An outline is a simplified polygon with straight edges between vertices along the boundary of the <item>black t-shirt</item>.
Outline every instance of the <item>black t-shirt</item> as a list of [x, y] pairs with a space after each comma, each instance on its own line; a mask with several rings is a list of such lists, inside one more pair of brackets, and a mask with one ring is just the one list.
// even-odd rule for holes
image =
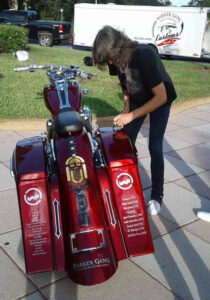
[[110, 75], [118, 75], [121, 85], [122, 90], [126, 92], [129, 96], [131, 100], [139, 104], [139, 106], [145, 104], [148, 100], [152, 98], [153, 94], [151, 89], [163, 82], [165, 86], [167, 95], [167, 103], [171, 103], [177, 96], [172, 82], [170, 77], [167, 73], [162, 63], [158, 53], [154, 50], [153, 50], [151, 46], [143, 44], [133, 52], [131, 59], [125, 71], [121, 72], [117, 67], [113, 65], [109, 65], [109, 69]]

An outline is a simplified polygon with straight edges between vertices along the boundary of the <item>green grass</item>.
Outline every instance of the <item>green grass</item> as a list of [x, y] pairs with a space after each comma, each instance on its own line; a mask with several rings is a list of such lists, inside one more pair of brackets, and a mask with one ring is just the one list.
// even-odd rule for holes
[[[7, 119], [34, 118], [46, 118], [50, 115], [45, 107], [42, 95], [43, 86], [48, 80], [44, 71], [37, 71], [33, 73], [25, 72], [14, 72], [13, 67], [25, 65], [28, 63], [21, 63], [14, 60], [11, 54], [0, 54], [0, 119]], [[83, 69], [87, 71], [99, 75], [91, 80], [80, 80], [81, 89], [86, 88], [89, 90], [89, 94], [83, 97], [83, 103], [91, 109], [91, 112], [98, 116], [115, 115], [122, 109], [122, 98], [120, 86], [117, 78], [109, 76], [108, 71], [101, 71], [94, 67], [88, 67], [84, 66]], [[202, 63], [197, 63], [177, 61], [164, 61], [163, 61], [168, 72], [172, 78], [178, 95], [177, 101], [186, 101], [193, 98], [199, 97], [210, 96], [210, 65]], [[64, 49], [60, 47], [44, 48], [39, 46], [33, 45], [30, 51], [30, 58], [38, 64], [51, 64], [68, 66], [71, 64], [81, 64], [84, 56], [89, 55], [89, 52], [74, 50]]]

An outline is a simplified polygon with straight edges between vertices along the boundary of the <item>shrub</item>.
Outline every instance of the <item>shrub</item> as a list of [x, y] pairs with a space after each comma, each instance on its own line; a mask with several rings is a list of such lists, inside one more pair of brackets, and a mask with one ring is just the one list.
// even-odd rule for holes
[[28, 30], [25, 28], [17, 26], [11, 25], [0, 25], [0, 53], [10, 53], [15, 51], [18, 50], [28, 49], [28, 44], [27, 46], [28, 40]]

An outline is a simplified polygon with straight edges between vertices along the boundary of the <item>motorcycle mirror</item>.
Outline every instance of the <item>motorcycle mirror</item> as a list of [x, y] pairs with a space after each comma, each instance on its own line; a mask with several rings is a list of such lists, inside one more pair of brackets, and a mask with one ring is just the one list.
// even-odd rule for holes
[[28, 52], [23, 50], [18, 50], [20, 51], [17, 51], [13, 53], [13, 57], [19, 61], [27, 61], [29, 58], [29, 54]]
[[83, 63], [87, 66], [93, 66], [93, 61], [92, 57], [88, 56], [87, 56], [83, 58]]

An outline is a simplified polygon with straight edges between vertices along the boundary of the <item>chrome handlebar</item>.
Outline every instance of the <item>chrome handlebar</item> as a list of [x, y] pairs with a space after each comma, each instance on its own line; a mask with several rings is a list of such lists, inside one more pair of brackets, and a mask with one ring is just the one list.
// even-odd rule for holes
[[79, 77], [83, 78], [90, 79], [94, 76], [98, 76], [97, 75], [89, 73], [86, 72], [78, 68], [80, 67], [76, 65], [72, 65], [69, 67], [64, 67], [60, 65], [57, 66], [53, 65], [44, 65], [30, 64], [30, 65], [18, 67], [15, 67], [13, 70], [17, 72], [24, 71], [35, 72], [33, 71], [39, 70], [43, 70], [47, 71], [47, 75], [49, 76], [49, 73], [54, 74], [68, 74], [68, 79], [74, 79], [75, 77]]

